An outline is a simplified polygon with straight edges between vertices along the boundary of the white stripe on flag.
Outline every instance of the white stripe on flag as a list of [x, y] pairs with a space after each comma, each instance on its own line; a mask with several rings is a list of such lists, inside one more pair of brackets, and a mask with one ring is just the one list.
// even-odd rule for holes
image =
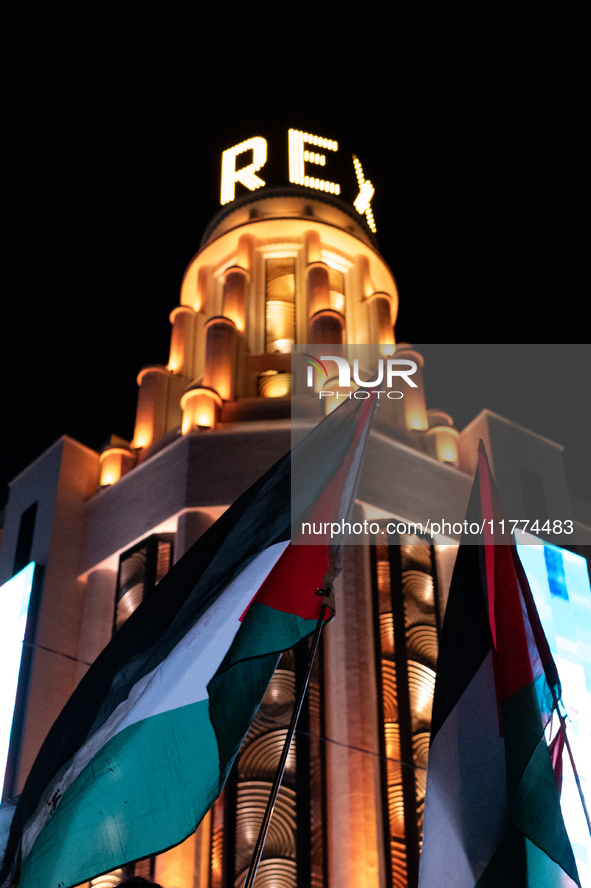
[[424, 837], [420, 865], [419, 888], [472, 888], [494, 855], [508, 827], [504, 741], [499, 732], [492, 657], [489, 653], [434, 739], [429, 753], [424, 823]]
[[29, 854], [34, 842], [55, 808], [50, 799], [61, 798], [81, 772], [106, 743], [130, 725], [159, 714], [206, 699], [208, 682], [212, 679], [228, 651], [241, 624], [240, 618], [289, 544], [286, 540], [262, 551], [235, 579], [171, 652], [165, 660], [135, 684], [127, 699], [121, 703], [84, 746], [80, 748], [67, 767], [59, 773], [46, 790], [35, 813], [25, 828], [22, 842], [23, 858]]

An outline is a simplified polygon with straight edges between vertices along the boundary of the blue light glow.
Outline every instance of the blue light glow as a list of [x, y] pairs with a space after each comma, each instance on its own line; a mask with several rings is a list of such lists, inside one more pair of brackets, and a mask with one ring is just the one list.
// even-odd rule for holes
[[0, 688], [0, 773], [3, 785], [7, 761], [20, 668], [35, 564], [31, 562], [17, 574], [0, 587], [0, 673], [2, 677]]
[[[528, 578], [544, 630], [557, 666], [562, 686], [562, 698], [569, 718], [568, 735], [588, 807], [591, 796], [591, 589], [586, 560], [581, 556], [548, 544], [534, 545], [532, 537], [516, 532], [518, 553]], [[565, 822], [572, 844], [583, 888], [591, 888], [591, 840], [566, 749], [563, 757], [564, 777], [561, 800]], [[522, 542], [526, 537], [531, 541], [527, 544]]]

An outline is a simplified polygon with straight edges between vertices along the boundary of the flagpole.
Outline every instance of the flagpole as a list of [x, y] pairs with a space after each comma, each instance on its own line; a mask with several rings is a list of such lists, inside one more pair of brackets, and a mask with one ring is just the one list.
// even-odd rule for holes
[[554, 703], [554, 707], [558, 716], [560, 727], [569, 756], [585, 817], [590, 836], [591, 834], [591, 821], [585, 798], [569, 740], [566, 727], [566, 720], [560, 711], [558, 698], [555, 687], [551, 688]]
[[284, 773], [288, 756], [309, 681], [324, 622], [325, 612], [329, 609], [335, 614], [334, 590], [331, 585], [327, 589], [316, 589], [316, 595], [322, 595], [322, 604], [310, 650], [304, 679], [295, 703], [288, 731], [267, 805], [251, 861], [249, 869], [243, 888], [253, 888], [271, 819]]
[[586, 820], [590, 835], [591, 835], [591, 820], [582, 789], [582, 787], [576, 766], [568, 737], [566, 727], [566, 723], [564, 717], [560, 712], [557, 704], [556, 709], [559, 718], [559, 722], [568, 752], [576, 783]]

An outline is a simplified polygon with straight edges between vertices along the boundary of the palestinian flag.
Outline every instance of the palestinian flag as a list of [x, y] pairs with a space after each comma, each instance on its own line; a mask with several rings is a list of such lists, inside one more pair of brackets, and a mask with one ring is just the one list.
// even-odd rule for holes
[[478, 466], [467, 517], [484, 529], [479, 544], [473, 544], [474, 537], [461, 540], [443, 626], [436, 680], [426, 792], [423, 847], [420, 865], [419, 888], [540, 888], [580, 886], [576, 865], [561, 813], [558, 790], [543, 730], [560, 695], [559, 680], [513, 540], [498, 533], [503, 514], [481, 441]]
[[559, 729], [553, 739], [549, 746], [553, 770], [559, 794], [560, 795], [562, 790], [563, 776], [563, 756], [565, 743], [564, 742], [564, 735], [563, 731]]
[[[275, 669], [280, 654], [314, 631], [322, 604], [316, 590], [330, 584], [339, 571], [339, 548], [325, 541], [318, 545], [291, 543], [292, 499], [296, 521], [349, 519], [363, 452], [375, 403], [374, 393], [368, 401], [349, 400], [324, 420], [294, 450], [279, 461], [225, 513], [160, 582], [157, 595], [147, 598], [117, 633], [83, 679], [52, 728], [34, 764], [14, 814], [0, 878], [0, 885], [20, 884], [21, 888], [68, 888], [123, 864], [167, 849], [191, 835], [220, 792]], [[311, 478], [291, 497], [291, 458], [311, 468]]]

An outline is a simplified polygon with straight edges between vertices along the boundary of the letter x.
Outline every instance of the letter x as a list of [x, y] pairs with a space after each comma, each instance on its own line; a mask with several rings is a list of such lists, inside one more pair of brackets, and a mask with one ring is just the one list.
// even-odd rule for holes
[[359, 188], [359, 193], [354, 202], [354, 206], [361, 215], [365, 214], [368, 224], [372, 232], [376, 233], [376, 227], [370, 203], [373, 197], [375, 190], [371, 182], [365, 179], [361, 163], [355, 155], [352, 156]]

